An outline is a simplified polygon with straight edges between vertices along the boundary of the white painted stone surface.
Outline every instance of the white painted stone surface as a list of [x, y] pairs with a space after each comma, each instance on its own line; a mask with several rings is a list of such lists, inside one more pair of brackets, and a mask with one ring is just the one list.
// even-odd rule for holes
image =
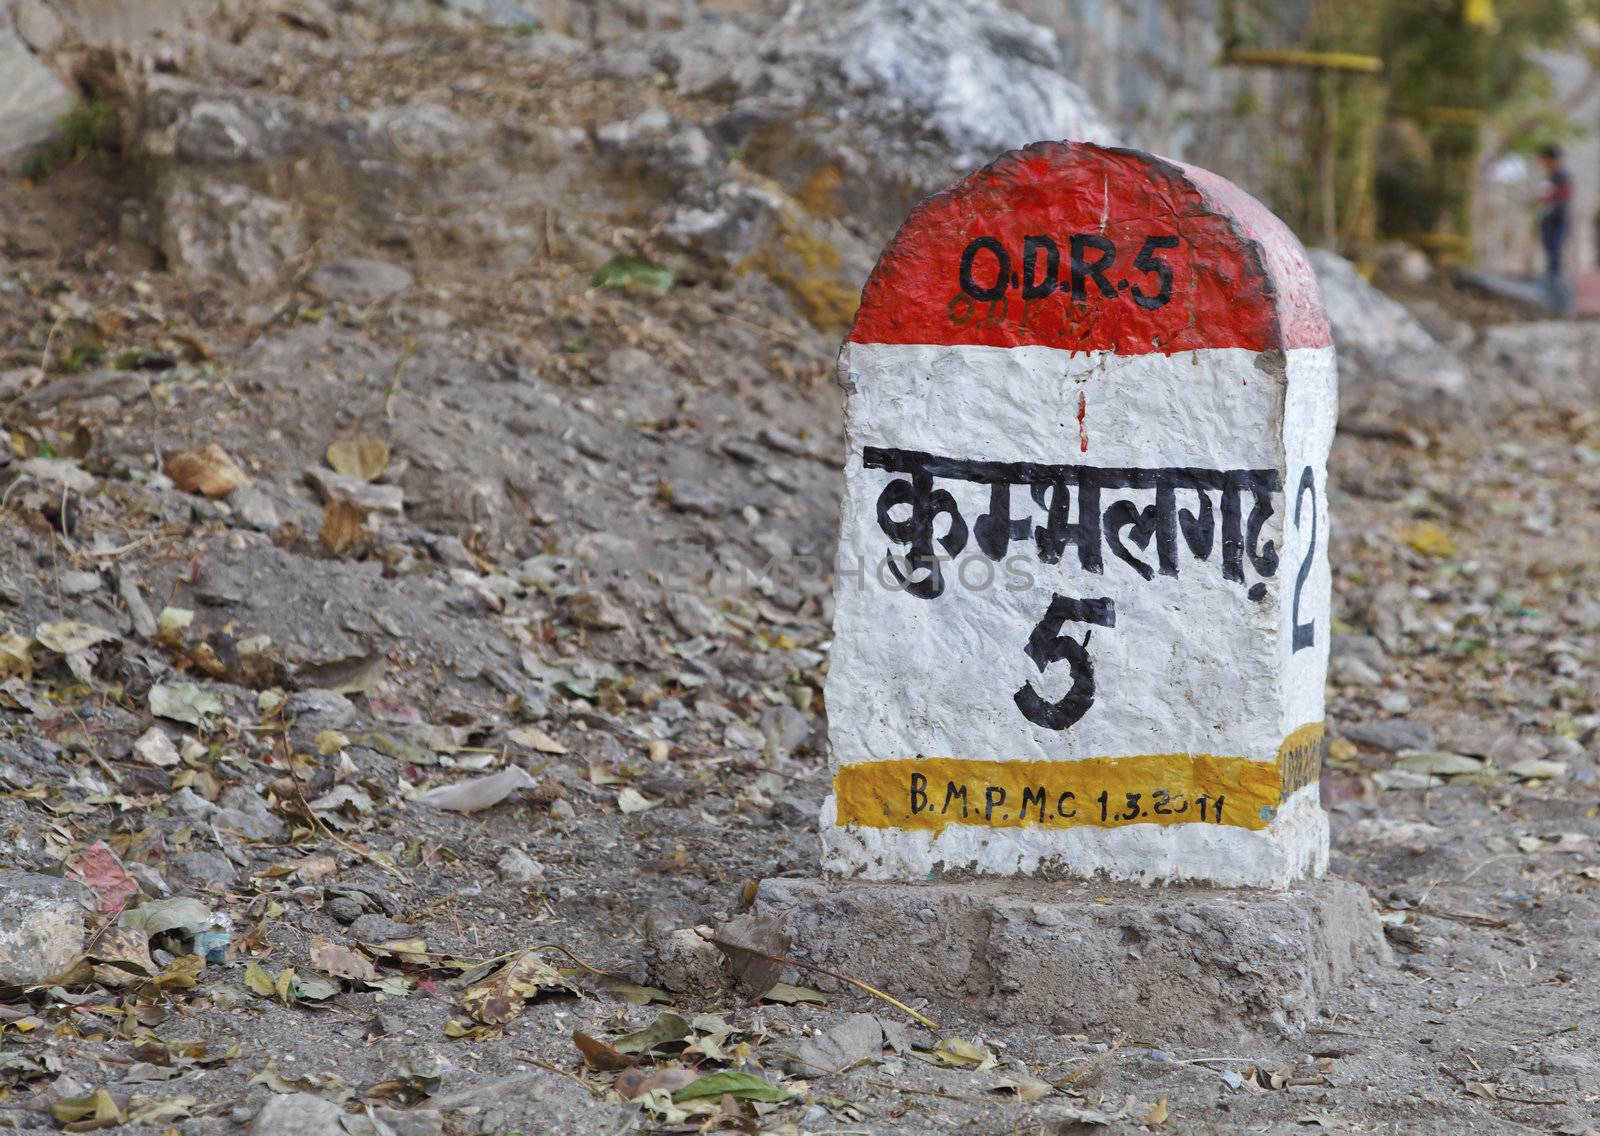
[[[827, 694], [835, 787], [821, 815], [825, 871], [874, 879], [921, 879], [956, 869], [995, 874], [1055, 874], [1280, 888], [1326, 869], [1328, 837], [1314, 770], [1277, 778], [1289, 742], [1319, 760], [1330, 627], [1326, 463], [1337, 410], [1336, 366], [1331, 344], [1260, 350], [1230, 346], [1126, 355], [1051, 347], [853, 340], [840, 353], [840, 376], [848, 395], [848, 442], [835, 621]], [[1123, 546], [1150, 574], [1117, 557], [1103, 527], [1100, 572], [1084, 567], [1072, 542], [1053, 565], [1042, 561], [1032, 532], [1047, 521], [1047, 508], [1021, 480], [1010, 488], [1010, 518], [1029, 522], [996, 560], [978, 549], [977, 528], [1000, 473], [971, 474], [973, 462], [1122, 470], [1264, 471], [1275, 484], [1260, 496], [1240, 490], [1243, 580], [1224, 578], [1221, 519], [1226, 489], [1201, 490], [1176, 474], [1175, 507], [1196, 520], [1203, 495], [1214, 507], [1212, 547], [1177, 532], [1175, 574], [1162, 574], [1148, 523], [1157, 513], [1156, 487], [1102, 487], [1098, 514], [1125, 500]], [[905, 451], [947, 460], [928, 488], [950, 494], [933, 519], [935, 539], [961, 535], [947, 513], [952, 504], [966, 527], [938, 595], [909, 595], [887, 567], [909, 551], [885, 526], [910, 516], [903, 500], [881, 515], [881, 494], [919, 461]], [[1015, 696], [1027, 684], [1047, 703], [1062, 698], [1074, 684], [1071, 661], [1058, 656], [1041, 668], [1025, 650], [1056, 596], [1110, 603], [1115, 625], [1063, 624], [1092, 665], [1094, 692], [1087, 709], [1065, 726], [1029, 720]], [[1221, 795], [1234, 812], [1176, 823], [1165, 777], [1200, 767], [1187, 806]], [[1019, 794], [1036, 784], [1049, 790], [1049, 799], [1030, 822], [1018, 823]], [[1296, 247], [1264, 254], [1270, 273], [1305, 263]], [[1271, 508], [1252, 545], [1247, 518], [1258, 504]], [[966, 778], [967, 800], [947, 795], [945, 775]], [[1007, 794], [992, 806], [976, 799], [1004, 781]], [[1159, 789], [1169, 812], [1161, 823], [1150, 812]], [[1068, 519], [1083, 520], [1074, 490]], [[925, 785], [906, 778], [925, 767]]]
[[[839, 363], [852, 388], [834, 645], [827, 693], [835, 760], [841, 763], [918, 755], [1064, 760], [1185, 751], [1272, 756], [1295, 727], [1321, 720], [1328, 640], [1326, 460], [1336, 399], [1332, 348], [1291, 350], [1286, 377], [1276, 377], [1257, 353], [1236, 349], [1124, 357], [1052, 349], [848, 344]], [[877, 501], [889, 474], [861, 466], [867, 446], [897, 447], [984, 460], [1150, 467], [1150, 455], [1168, 455], [1161, 465], [1315, 471], [1318, 546], [1301, 598], [1300, 620], [1318, 628], [1313, 648], [1291, 651], [1293, 585], [1310, 537], [1308, 492], [1298, 530], [1282, 493], [1261, 537], [1279, 549], [1279, 569], [1263, 602], [1249, 600], [1247, 585], [1223, 580], [1217, 548], [1201, 563], [1180, 539], [1180, 575], [1150, 579], [1108, 554], [1103, 576], [1085, 575], [1070, 545], [1057, 565], [1041, 565], [1030, 540], [1016, 541], [1000, 564], [987, 560], [970, 536], [942, 595], [925, 601], [885, 587], [879, 566], [895, 547], [878, 526]], [[874, 878], [925, 876], [935, 863], [1004, 874], [1048, 869], [1149, 881], [1194, 878], [1225, 884], [1281, 886], [1326, 867], [1326, 823], [1312, 786], [1284, 807], [1266, 836], [1246, 829], [1193, 825], [1047, 830], [952, 826], [939, 835], [883, 829], [838, 830], [824, 815], [825, 867]], [[1052, 594], [1107, 596], [1116, 604], [1116, 627], [1094, 629], [1090, 645], [1098, 694], [1093, 708], [1067, 731], [1048, 730], [1021, 717], [1011, 694], [1027, 681], [1048, 699], [1066, 692], [1066, 667], [1058, 664], [1041, 676], [1022, 650]], [[969, 525], [988, 508], [988, 487], [941, 478]], [[1025, 489], [1012, 489], [1013, 514], [1043, 519]], [[1084, 394], [1087, 453], [1080, 450], [1078, 394]], [[1126, 490], [1140, 507], [1154, 502], [1154, 490]], [[1154, 564], [1154, 544], [1131, 552]]]

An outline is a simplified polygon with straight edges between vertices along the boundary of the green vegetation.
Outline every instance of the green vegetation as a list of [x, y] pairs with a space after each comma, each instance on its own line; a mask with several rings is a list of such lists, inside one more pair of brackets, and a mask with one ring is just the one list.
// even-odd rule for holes
[[42, 180], [86, 156], [103, 153], [112, 149], [117, 118], [114, 106], [101, 98], [75, 104], [58, 122], [58, 135], [39, 147], [22, 168], [23, 175], [35, 181]]
[[[1484, 151], [1526, 153], [1576, 134], [1568, 112], [1600, 79], [1600, 49], [1579, 32], [1600, 22], [1600, 0], [1308, 0], [1302, 7], [1271, 0], [1222, 0], [1224, 62], [1241, 67], [1277, 69], [1279, 98], [1262, 105], [1242, 83], [1235, 114], [1241, 118], [1272, 117], [1277, 128], [1263, 151], [1262, 193], [1306, 241], [1328, 245], [1359, 261], [1368, 260], [1379, 237], [1402, 238], [1438, 256], [1457, 257], [1470, 253], [1473, 193]], [[1582, 90], [1558, 100], [1538, 51], [1587, 52], [1593, 77]]]
[[74, 374], [101, 363], [105, 357], [104, 348], [98, 337], [89, 332], [78, 336], [67, 349], [58, 354], [51, 363], [49, 369], [53, 373]]
[[1495, 5], [1476, 0], [1389, 0], [1384, 52], [1389, 70], [1390, 111], [1380, 152], [1376, 191], [1380, 233], [1412, 242], [1437, 255], [1456, 256], [1471, 250], [1472, 190], [1485, 143], [1503, 152], [1527, 152], [1575, 133], [1534, 53], [1541, 49], [1575, 50], [1579, 25], [1600, 15], [1600, 0], [1503, 0]]
[[670, 269], [641, 257], [625, 256], [615, 256], [600, 267], [595, 274], [592, 283], [598, 288], [638, 288], [665, 293], [673, 287], [675, 277]]

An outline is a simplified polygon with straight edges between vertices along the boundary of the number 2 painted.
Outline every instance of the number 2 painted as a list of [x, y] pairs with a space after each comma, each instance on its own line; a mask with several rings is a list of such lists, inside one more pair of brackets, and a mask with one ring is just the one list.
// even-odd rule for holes
[[1302, 591], [1312, 569], [1317, 537], [1317, 503], [1313, 470], [1309, 466], [1304, 469], [1297, 489], [1294, 519], [1297, 530], [1301, 524], [1301, 504], [1306, 493], [1311, 492], [1310, 524], [1311, 528], [1310, 540], [1297, 574], [1292, 607], [1292, 653], [1314, 645], [1314, 621], [1300, 623], [1300, 608]]

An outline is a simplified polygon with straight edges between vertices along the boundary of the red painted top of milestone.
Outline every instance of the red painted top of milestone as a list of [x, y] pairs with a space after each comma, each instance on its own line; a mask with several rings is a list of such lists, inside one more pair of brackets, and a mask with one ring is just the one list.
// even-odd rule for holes
[[861, 343], [1042, 346], [1130, 355], [1228, 347], [1256, 350], [1328, 346], [1332, 341], [1317, 285], [1300, 243], [1277, 217], [1237, 186], [1207, 171], [1135, 151], [1078, 143], [1040, 143], [1009, 153], [913, 210], [870, 274], [849, 339]]

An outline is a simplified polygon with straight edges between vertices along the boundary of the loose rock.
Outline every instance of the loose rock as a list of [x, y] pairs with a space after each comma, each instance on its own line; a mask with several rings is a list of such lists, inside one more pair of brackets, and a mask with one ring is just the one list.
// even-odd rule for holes
[[340, 1122], [343, 1112], [336, 1104], [310, 1093], [293, 1093], [271, 1096], [251, 1124], [251, 1136], [336, 1136], [343, 1131]]
[[53, 73], [38, 60], [10, 27], [0, 27], [0, 74], [6, 77], [0, 87], [0, 160], [47, 139], [55, 132], [57, 121], [71, 106], [71, 96]]
[[376, 943], [390, 940], [406, 938], [416, 933], [415, 927], [378, 914], [367, 914], [354, 919], [350, 925], [351, 934], [359, 941]]
[[1392, 753], [1404, 750], [1433, 750], [1436, 745], [1434, 730], [1425, 723], [1404, 719], [1388, 719], [1351, 725], [1343, 728], [1343, 736], [1354, 742]]
[[70, 967], [84, 950], [86, 913], [95, 909], [95, 897], [89, 889], [71, 880], [25, 872], [0, 873], [0, 986], [39, 984]]
[[365, 482], [319, 467], [309, 467], [304, 472], [305, 480], [318, 494], [324, 504], [340, 500], [347, 501], [366, 512], [399, 516], [403, 513], [404, 493], [400, 486]]
[[325, 264], [312, 273], [309, 282], [312, 289], [327, 299], [345, 302], [357, 306], [366, 306], [409, 288], [413, 281], [411, 273], [399, 266], [382, 261], [363, 258], [348, 258]]
[[497, 864], [497, 871], [501, 878], [510, 882], [523, 884], [537, 882], [543, 880], [545, 874], [543, 866], [519, 849], [510, 847], [502, 856]]
[[1403, 306], [1366, 283], [1352, 263], [1325, 249], [1310, 249], [1307, 254], [1317, 277], [1340, 361], [1340, 407], [1345, 417], [1378, 423], [1385, 412], [1399, 407], [1436, 412], [1444, 407], [1458, 405], [1473, 381], [1462, 360], [1438, 343]]

